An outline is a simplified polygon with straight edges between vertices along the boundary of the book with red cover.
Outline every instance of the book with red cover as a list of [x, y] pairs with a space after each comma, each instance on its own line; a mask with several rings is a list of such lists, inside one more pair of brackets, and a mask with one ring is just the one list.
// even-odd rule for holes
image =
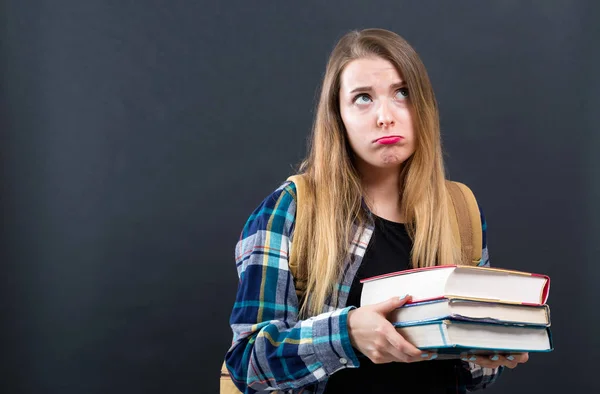
[[412, 296], [411, 303], [447, 298], [459, 298], [463, 299], [526, 305], [542, 305], [546, 303], [549, 294], [550, 278], [546, 275], [505, 269], [482, 267], [449, 265], [421, 268], [396, 272], [360, 280], [363, 286], [361, 296], [361, 306], [382, 302], [392, 297], [408, 295]]

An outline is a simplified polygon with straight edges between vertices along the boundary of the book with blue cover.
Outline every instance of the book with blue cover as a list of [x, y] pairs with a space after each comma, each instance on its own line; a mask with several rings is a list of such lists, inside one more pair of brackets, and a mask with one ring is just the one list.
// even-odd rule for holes
[[396, 327], [397, 331], [407, 340], [415, 346], [423, 350], [436, 350], [439, 354], [488, 353], [549, 352], [554, 349], [550, 328], [542, 326], [523, 326], [451, 320], [429, 321], [421, 324]]

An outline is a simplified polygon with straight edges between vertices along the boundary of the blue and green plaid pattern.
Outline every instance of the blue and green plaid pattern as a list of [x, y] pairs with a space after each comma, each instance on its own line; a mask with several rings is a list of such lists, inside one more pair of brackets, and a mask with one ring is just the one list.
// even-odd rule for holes
[[[227, 367], [236, 386], [244, 393], [271, 392], [277, 391], [289, 393], [319, 394], [324, 391], [328, 376], [343, 368], [357, 368], [360, 364], [350, 342], [347, 327], [347, 314], [354, 307], [346, 307], [346, 302], [352, 282], [373, 232], [373, 227], [355, 227], [355, 235], [350, 246], [350, 252], [340, 279], [338, 296], [323, 306], [322, 313], [305, 320], [298, 320], [298, 301], [288, 263], [288, 258], [292, 240], [296, 205], [295, 200], [296, 192], [294, 183], [285, 182], [261, 203], [251, 215], [243, 229], [235, 250], [235, 256], [239, 281], [236, 299], [229, 322], [233, 332], [233, 342], [225, 358]], [[463, 362], [465, 375], [460, 381], [468, 382], [465, 387], [460, 387], [458, 393], [486, 387], [499, 376], [499, 369], [482, 368], [472, 363]], [[485, 232], [486, 225], [482, 214], [484, 236], [481, 266], [489, 266]]]

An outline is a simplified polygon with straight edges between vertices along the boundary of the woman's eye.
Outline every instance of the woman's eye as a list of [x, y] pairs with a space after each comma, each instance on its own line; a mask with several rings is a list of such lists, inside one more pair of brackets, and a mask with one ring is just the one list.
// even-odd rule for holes
[[402, 100], [407, 98], [409, 94], [408, 89], [409, 88], [402, 88], [397, 91], [396, 96], [397, 99], [401, 99]]
[[362, 94], [355, 97], [354, 102], [357, 104], [368, 104], [370, 101], [371, 103], [371, 98], [367, 95], [366, 94]]

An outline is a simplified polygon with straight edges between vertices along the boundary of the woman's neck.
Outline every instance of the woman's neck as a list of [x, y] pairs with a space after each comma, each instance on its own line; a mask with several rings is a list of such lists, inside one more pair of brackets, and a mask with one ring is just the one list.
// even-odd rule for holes
[[394, 169], [386, 171], [382, 170], [365, 172], [361, 174], [362, 185], [366, 195], [366, 201], [371, 211], [378, 216], [391, 221], [403, 223], [404, 219], [401, 212], [400, 177], [400, 169]]

